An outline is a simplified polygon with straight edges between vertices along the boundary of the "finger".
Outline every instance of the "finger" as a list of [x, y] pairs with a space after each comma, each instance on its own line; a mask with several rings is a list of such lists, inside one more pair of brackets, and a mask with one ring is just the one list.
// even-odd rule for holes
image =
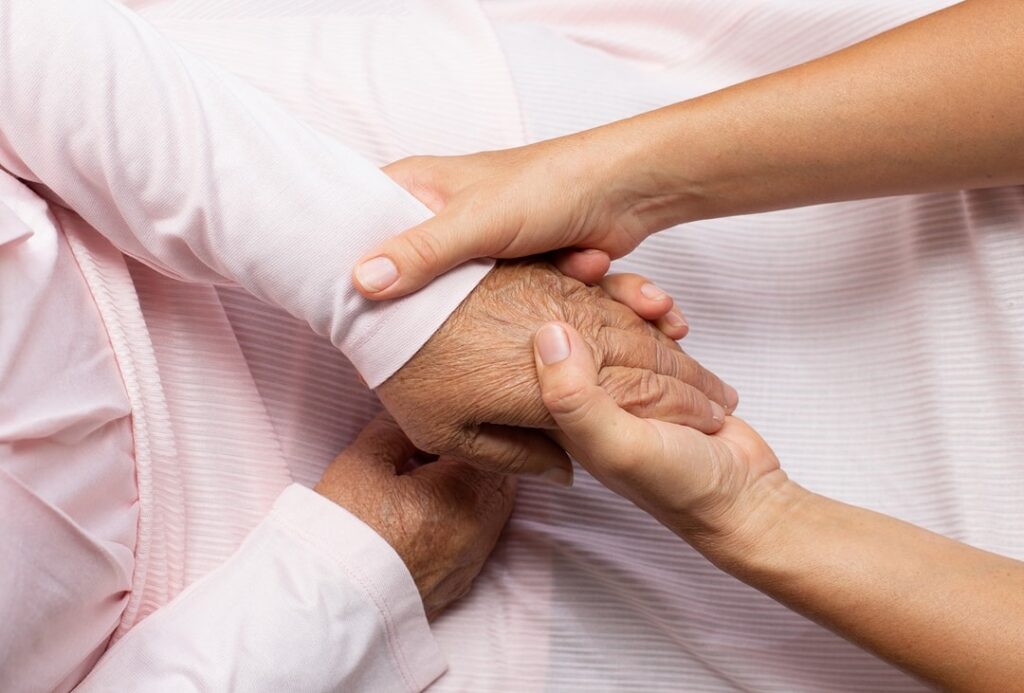
[[610, 268], [611, 260], [606, 252], [595, 249], [578, 250], [574, 248], [553, 253], [552, 263], [565, 275], [589, 285], [597, 284]]
[[664, 330], [660, 329], [657, 323], [648, 321], [641, 317], [630, 307], [606, 295], [601, 297], [602, 317], [608, 326], [649, 335], [670, 349], [676, 351], [682, 351], [674, 338], [666, 334]]
[[673, 298], [642, 275], [628, 273], [606, 275], [599, 285], [615, 300], [631, 309], [640, 317], [655, 324], [664, 334], [674, 340], [683, 338], [688, 331], [688, 326], [680, 310], [674, 306]]
[[582, 464], [592, 469], [607, 460], [615, 464], [634, 462], [653, 456], [650, 425], [621, 409], [598, 384], [598, 374], [588, 347], [576, 331], [564, 323], [549, 323], [540, 328], [534, 338], [534, 352], [543, 402], [562, 433], [562, 443]]
[[664, 291], [641, 275], [630, 273], [615, 273], [606, 276], [598, 283], [610, 297], [634, 311], [637, 315], [646, 320], [653, 321], [667, 314], [674, 305], [673, 299]]
[[605, 367], [599, 373], [599, 384], [620, 407], [637, 417], [653, 419], [689, 426], [705, 433], [714, 433], [722, 428], [725, 418], [723, 407], [692, 386], [673, 378], [642, 369], [615, 367]]
[[601, 363], [605, 366], [619, 366], [644, 369], [675, 378], [695, 387], [730, 412], [738, 400], [737, 392], [683, 351], [670, 348], [652, 338], [629, 331], [606, 326], [599, 332], [597, 342], [603, 356]]
[[541, 431], [489, 424], [481, 424], [473, 430], [463, 448], [465, 461], [482, 469], [503, 474], [521, 474], [534, 475], [550, 483], [561, 486], [571, 486], [573, 475], [572, 464], [565, 452]]
[[684, 338], [689, 332], [689, 326], [685, 317], [678, 307], [673, 307], [668, 313], [654, 321], [654, 325], [665, 335], [674, 340], [679, 340]]

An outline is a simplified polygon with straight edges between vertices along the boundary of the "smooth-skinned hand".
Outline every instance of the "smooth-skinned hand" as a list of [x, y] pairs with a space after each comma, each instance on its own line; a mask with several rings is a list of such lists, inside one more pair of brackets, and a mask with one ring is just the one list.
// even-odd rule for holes
[[419, 449], [464, 460], [493, 472], [540, 474], [553, 483], [571, 484], [572, 465], [562, 449], [542, 431], [556, 426], [541, 400], [531, 346], [534, 332], [544, 323], [557, 319], [573, 325], [588, 345], [591, 362], [600, 383], [615, 401], [638, 415], [690, 425], [704, 431], [716, 431], [739, 400], [735, 391], [683, 352], [671, 338], [614, 297], [624, 298], [678, 336], [686, 331], [681, 315], [673, 311], [671, 297], [653, 299], [643, 296], [647, 282], [634, 274], [606, 280], [604, 287], [591, 287], [566, 277], [548, 264], [530, 261], [499, 264], [409, 362], [377, 389], [378, 396]]
[[596, 478], [612, 490], [629, 499], [714, 560], [722, 543], [757, 532], [755, 524], [768, 515], [757, 510], [771, 503], [778, 491], [789, 485], [773, 451], [751, 427], [732, 415], [712, 436], [684, 425], [631, 414], [620, 407], [602, 386], [586, 338], [566, 323], [550, 323], [538, 330], [534, 342], [535, 362], [544, 404], [560, 429], [551, 435]]
[[408, 569], [421, 595], [428, 618], [433, 619], [454, 602], [466, 595], [494, 547], [514, 505], [516, 477], [489, 473], [461, 462], [443, 457], [423, 465], [415, 462], [416, 449], [390, 416], [382, 414], [369, 424], [351, 445], [328, 466], [315, 490], [345, 508], [375, 531], [393, 547]]
[[476, 257], [513, 258], [531, 256], [562, 248], [585, 250], [557, 253], [552, 259], [563, 273], [592, 284], [608, 271], [610, 258], [622, 257], [658, 228], [657, 200], [643, 199], [612, 161], [609, 144], [617, 155], [624, 147], [606, 128], [511, 149], [458, 156], [414, 156], [392, 163], [382, 170], [432, 210], [435, 216], [374, 248], [361, 259], [354, 271], [354, 283], [364, 296], [375, 300], [392, 299], [415, 291], [452, 267]]

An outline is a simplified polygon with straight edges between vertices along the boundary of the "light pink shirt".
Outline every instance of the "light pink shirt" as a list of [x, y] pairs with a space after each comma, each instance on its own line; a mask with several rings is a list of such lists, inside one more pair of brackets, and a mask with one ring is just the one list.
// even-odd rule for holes
[[[16, 0], [0, 6], [0, 167], [36, 189], [36, 193], [0, 171], [3, 340], [0, 344], [0, 511], [3, 515], [0, 560], [11, 568], [0, 575], [0, 680], [18, 690], [68, 689], [84, 677], [82, 689], [161, 689], [299, 686], [303, 690], [423, 688], [445, 668], [410, 576], [392, 549], [351, 515], [291, 481], [293, 476], [217, 292], [237, 287], [292, 316], [345, 352], [371, 386], [381, 383], [419, 348], [490, 267], [472, 262], [406, 302], [374, 305], [359, 298], [349, 279], [353, 261], [371, 244], [426, 217], [426, 209], [378, 171], [377, 165], [397, 156], [394, 145], [378, 146], [374, 163], [338, 143], [341, 135], [373, 152], [373, 140], [355, 121], [316, 132], [244, 82], [178, 48], [131, 12], [103, 0]], [[460, 2], [430, 9], [409, 1], [365, 13], [345, 47], [367, 60], [378, 54], [394, 69], [434, 75], [420, 86], [436, 98], [486, 95], [504, 75], [496, 45], [479, 10]], [[514, 100], [484, 101], [506, 115], [465, 124], [459, 147], [517, 144], [521, 138]], [[433, 61], [422, 61], [407, 39], [434, 23], [433, 37], [463, 33], [479, 37]], [[357, 73], [341, 89], [384, 106], [406, 95], [379, 93]], [[452, 139], [436, 138], [436, 147], [452, 150]]]
[[[891, 514], [990, 550], [1024, 559], [1024, 431], [1012, 423], [1024, 416], [1024, 190], [1019, 188], [863, 201], [699, 223], [653, 237], [620, 265], [646, 274], [681, 300], [694, 327], [685, 347], [742, 390], [742, 414], [772, 443], [790, 474], [815, 491]], [[311, 633], [332, 633], [328, 647], [386, 653], [367, 668], [388, 679], [371, 690], [405, 687], [373, 606], [324, 623], [319, 607], [285, 608], [262, 620], [259, 599], [235, 609], [216, 585], [270, 584], [258, 575], [286, 576], [276, 561], [308, 560], [302, 574], [327, 603], [365, 603], [320, 551], [298, 550], [291, 530], [270, 519], [278, 558], [227, 576], [230, 555], [261, 520], [289, 477], [308, 485], [379, 406], [334, 345], [311, 332], [306, 321], [260, 301], [243, 288], [176, 283], [134, 261], [113, 272], [112, 245], [62, 217], [69, 244], [101, 314], [129, 401], [139, 492], [139, 544], [164, 550], [136, 551], [133, 585], [105, 675], [118, 690], [172, 664], [219, 685], [234, 669], [266, 675], [325, 664], [302, 660], [303, 648], [320, 653]], [[256, 86], [306, 122], [350, 145], [377, 165], [407, 153], [503, 147], [505, 125], [489, 130], [492, 120], [521, 114], [528, 140], [547, 138], [670, 103], [821, 55], [951, 3], [944, 0], [728, 0], [497, 0], [485, 3], [505, 58], [485, 83], [471, 76], [493, 57], [488, 26], [455, 22], [446, 2], [430, 3], [430, 17], [401, 15], [401, 4], [327, 0], [179, 0], [144, 4], [145, 16], [179, 45]], [[450, 668], [432, 687], [441, 691], [917, 691], [921, 684], [716, 569], [649, 517], [578, 470], [575, 488], [561, 491], [524, 479], [509, 530], [470, 595], [431, 626]], [[117, 590], [117, 568], [93, 544], [117, 538], [94, 530], [88, 542], [59, 541], [83, 573]], [[54, 628], [16, 630], [19, 653], [63, 639], [101, 649], [110, 620], [96, 619], [95, 633], [73, 638]], [[220, 605], [225, 637], [203, 613], [190, 616], [171, 599], [187, 584], [197, 584], [203, 611]], [[274, 672], [261, 672], [234, 626], [241, 622], [263, 652], [279, 637]], [[148, 488], [168, 488], [201, 504], [146, 503]], [[433, 662], [433, 641], [400, 636]], [[158, 659], [193, 639], [206, 649]], [[11, 612], [30, 619], [33, 609], [15, 601]], [[88, 607], [113, 614], [102, 595]], [[342, 688], [367, 688], [357, 679], [343, 679]], [[414, 665], [426, 678], [440, 668]], [[335, 671], [320, 682], [337, 685]]]

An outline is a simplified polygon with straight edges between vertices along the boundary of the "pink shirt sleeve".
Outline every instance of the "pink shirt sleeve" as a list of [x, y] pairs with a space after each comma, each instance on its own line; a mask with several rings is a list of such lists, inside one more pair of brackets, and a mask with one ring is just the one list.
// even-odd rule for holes
[[373, 244], [428, 217], [429, 211], [362, 157], [290, 116], [263, 94], [175, 46], [131, 11], [105, 0], [10, 0], [0, 5], [0, 166], [40, 186], [45, 195], [73, 209], [124, 252], [169, 275], [188, 281], [237, 284], [309, 323], [316, 332], [326, 336], [351, 359], [371, 387], [379, 385], [413, 355], [491, 268], [487, 261], [458, 267], [415, 296], [396, 302], [375, 305], [361, 298], [351, 285], [350, 273], [356, 259]]
[[[198, 553], [218, 540], [238, 546], [231, 531], [211, 532], [221, 512], [250, 516], [255, 507], [191, 503], [182, 488], [169, 484], [156, 502], [149, 482], [148, 501], [179, 506], [160, 518], [186, 518], [191, 530], [178, 542], [140, 522], [134, 452], [149, 446], [147, 433], [133, 439], [130, 416], [143, 428], [158, 413], [133, 411], [102, 317], [64, 237], [49, 206], [6, 173], [0, 172], [0, 431], [0, 669], [0, 690], [66, 691], [83, 681], [105, 653], [131, 599], [145, 599], [146, 580], [136, 582], [139, 573], [160, 572], [171, 564], [190, 572], [183, 545]], [[427, 625], [419, 594], [403, 563], [388, 544], [351, 514], [302, 486], [286, 489], [244, 545], [185, 595], [160, 608], [112, 646], [85, 690], [233, 690], [236, 681], [249, 690], [292, 690], [281, 680], [300, 682], [305, 690], [418, 690], [439, 675], [445, 665]], [[217, 463], [225, 460], [212, 448], [207, 463], [212, 476], [190, 476], [189, 491], [211, 501], [226, 484], [268, 498], [246, 478]], [[179, 447], [178, 473], [190, 469], [196, 453]], [[140, 540], [147, 543], [146, 554], [162, 554], [162, 562], [135, 560]], [[273, 469], [249, 458], [246, 467], [252, 475]], [[252, 528], [245, 517], [233, 528]]]
[[111, 647], [78, 688], [78, 692], [138, 690], [153, 691], [284, 691], [420, 691], [443, 673], [446, 664], [431, 635], [419, 596], [410, 574], [390, 545], [350, 513], [307, 488], [296, 484], [282, 492], [269, 516], [251, 533], [231, 558], [146, 619]]

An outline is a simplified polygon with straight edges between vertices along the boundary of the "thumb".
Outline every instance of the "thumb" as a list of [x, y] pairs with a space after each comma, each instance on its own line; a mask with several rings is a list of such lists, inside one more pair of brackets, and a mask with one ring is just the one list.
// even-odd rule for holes
[[358, 495], [368, 498], [389, 489], [400, 468], [415, 452], [415, 448], [395, 421], [386, 412], [382, 412], [364, 428], [353, 442], [328, 465], [316, 487], [317, 491], [351, 509]]
[[633, 462], [645, 460], [652, 456], [651, 441], [661, 439], [647, 421], [633, 416], [619, 407], [610, 395], [599, 386], [597, 369], [587, 344], [573, 328], [563, 323], [549, 323], [540, 328], [534, 339], [535, 358], [543, 401], [561, 432], [558, 437], [571, 455], [594, 473], [597, 467], [622, 470]]
[[471, 259], [485, 257], [498, 250], [491, 242], [493, 234], [479, 216], [459, 213], [457, 204], [449, 204], [436, 216], [380, 244], [358, 262], [352, 275], [356, 287], [365, 297], [375, 300], [393, 299], [412, 293], [450, 269]]
[[521, 474], [534, 475], [549, 483], [560, 486], [571, 486], [573, 478], [572, 464], [563, 450], [542, 431], [487, 424], [480, 424], [472, 433], [467, 448], [469, 454], [466, 461], [482, 469], [503, 474]]

